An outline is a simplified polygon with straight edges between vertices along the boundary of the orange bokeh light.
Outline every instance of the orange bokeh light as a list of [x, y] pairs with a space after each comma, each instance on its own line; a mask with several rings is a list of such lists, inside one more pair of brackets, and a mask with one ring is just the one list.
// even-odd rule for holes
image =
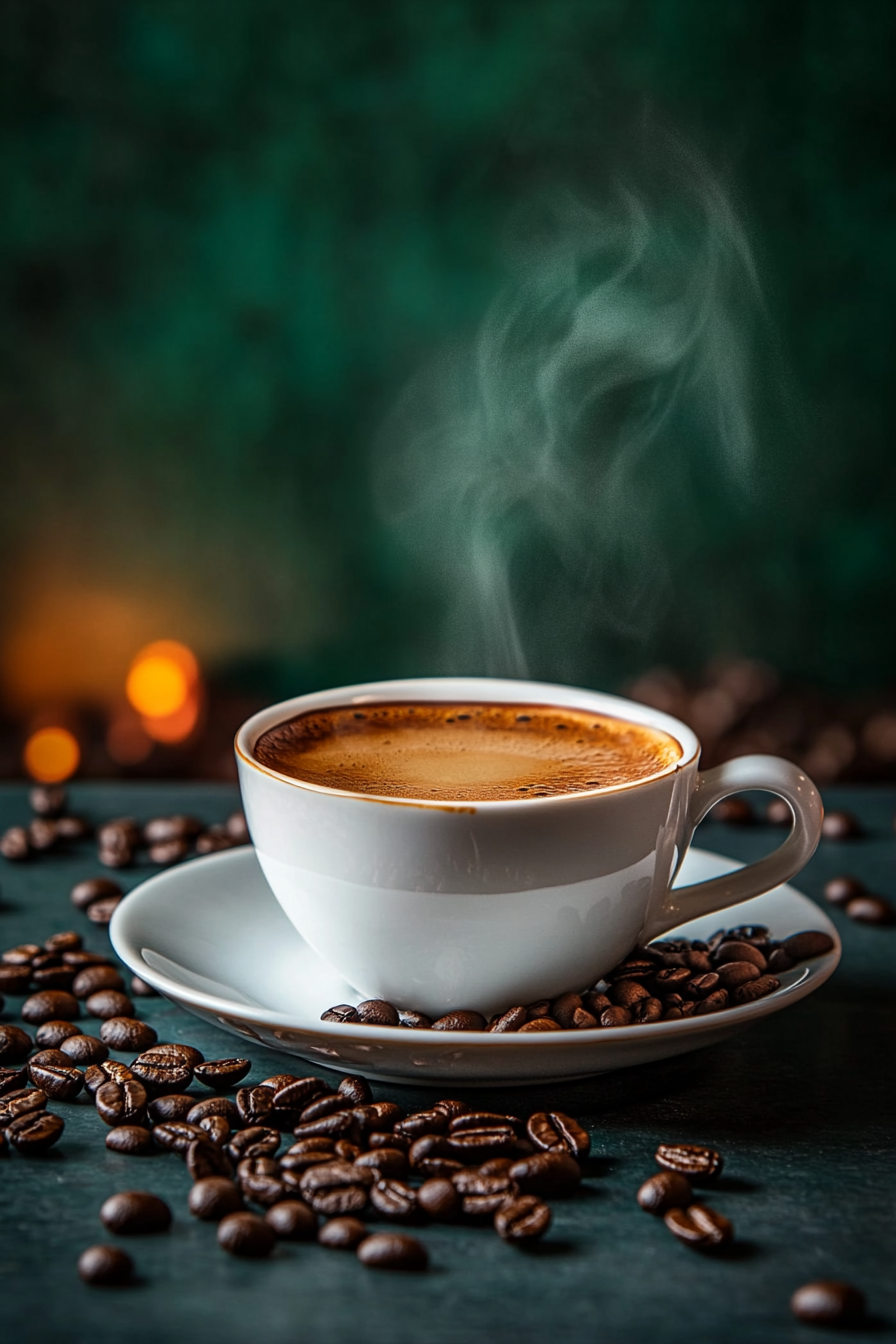
[[161, 640], [146, 646], [133, 658], [126, 682], [127, 699], [142, 717], [149, 719], [170, 718], [185, 710], [194, 696], [199, 674], [198, 664], [192, 652], [184, 645], [172, 640]]
[[183, 704], [171, 714], [163, 715], [142, 715], [141, 722], [144, 730], [149, 737], [157, 742], [173, 744], [182, 741], [192, 733], [198, 722], [200, 709], [200, 697], [194, 689]]
[[63, 727], [46, 727], [38, 730], [29, 737], [23, 752], [24, 765], [30, 776], [41, 783], [56, 783], [64, 781], [74, 773], [80, 763], [80, 747], [74, 735]]

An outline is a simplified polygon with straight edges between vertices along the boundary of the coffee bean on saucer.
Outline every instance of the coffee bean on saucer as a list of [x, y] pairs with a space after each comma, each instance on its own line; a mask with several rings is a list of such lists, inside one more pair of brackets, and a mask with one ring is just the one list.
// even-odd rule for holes
[[694, 1204], [685, 1209], [676, 1207], [667, 1211], [664, 1216], [665, 1225], [679, 1240], [695, 1249], [706, 1250], [715, 1250], [731, 1242], [734, 1234], [733, 1226], [729, 1220], [714, 1210], [700, 1204]]
[[63, 785], [55, 785], [39, 784], [32, 787], [29, 792], [29, 803], [33, 812], [40, 817], [57, 818], [65, 809], [67, 797], [66, 790]]
[[641, 981], [632, 979], [625, 979], [613, 983], [610, 987], [608, 993], [611, 1004], [631, 1010], [638, 1002], [651, 996], [650, 991]]
[[359, 1219], [349, 1216], [342, 1216], [329, 1219], [324, 1223], [317, 1234], [318, 1243], [330, 1249], [341, 1250], [354, 1250], [363, 1240], [371, 1235], [368, 1228]]
[[46, 1111], [34, 1111], [16, 1118], [6, 1128], [6, 1138], [15, 1148], [26, 1156], [41, 1155], [57, 1142], [64, 1130], [64, 1121], [60, 1116]]
[[509, 1009], [504, 1013], [493, 1018], [486, 1027], [489, 1032], [496, 1033], [516, 1032], [528, 1020], [527, 1009], [521, 1005]]
[[158, 997], [158, 991], [151, 985], [140, 977], [135, 975], [131, 979], [130, 986], [130, 990], [132, 994], [138, 997]]
[[101, 1206], [100, 1217], [107, 1229], [119, 1235], [158, 1233], [169, 1230], [172, 1219], [171, 1210], [161, 1198], [151, 1193], [142, 1191], [123, 1191], [110, 1196]]
[[826, 812], [822, 822], [822, 836], [827, 839], [836, 840], [844, 840], [858, 838], [862, 833], [862, 827], [854, 814], [845, 810]]
[[351, 1005], [344, 1004], [337, 1005], [325, 1011], [321, 1016], [321, 1021], [341, 1023], [354, 1023], [360, 1021], [358, 1011]]
[[28, 997], [21, 1007], [20, 1014], [24, 1021], [33, 1025], [38, 1025], [51, 1020], [74, 1020], [78, 1018], [80, 1011], [78, 1000], [70, 993], [60, 990], [42, 990]]
[[53, 848], [57, 840], [57, 830], [55, 821], [41, 817], [37, 817], [28, 825], [28, 837], [31, 848], [35, 853], [44, 853]]
[[551, 1209], [534, 1195], [522, 1195], [505, 1203], [494, 1215], [494, 1226], [499, 1236], [504, 1240], [514, 1242], [528, 1242], [542, 1237], [551, 1225]]
[[431, 1029], [442, 1031], [484, 1031], [487, 1024], [485, 1019], [480, 1013], [470, 1010], [455, 1010], [433, 1021]]
[[616, 1005], [611, 1005], [602, 1012], [599, 1019], [599, 1025], [604, 1028], [622, 1027], [630, 1025], [632, 1021], [632, 1015], [629, 1009]]
[[540, 1017], [529, 1020], [518, 1028], [519, 1033], [535, 1033], [550, 1032], [562, 1030], [559, 1023], [549, 1017]]
[[834, 946], [834, 939], [825, 932], [813, 930], [808, 930], [792, 934], [782, 941], [781, 945], [784, 951], [796, 961], [801, 961], [823, 955], [832, 950]]
[[671, 1171], [662, 1171], [652, 1176], [642, 1184], [637, 1193], [637, 1201], [642, 1209], [653, 1215], [662, 1216], [672, 1208], [686, 1208], [693, 1203], [693, 1194], [690, 1182], [682, 1173]]
[[[631, 1009], [632, 1023], [636, 1025], [646, 1024], [661, 1020], [664, 1010], [662, 1001], [655, 997], [650, 997], [639, 1002]], [[592, 1018], [590, 1022], [581, 1021], [576, 1023], [579, 1028], [599, 1024]]]
[[737, 794], [723, 799], [710, 810], [708, 819], [717, 822], [733, 825], [750, 825], [755, 819], [754, 809], [747, 799]]
[[383, 1000], [375, 999], [361, 1002], [357, 1008], [358, 1019], [366, 1024], [378, 1026], [400, 1026], [400, 1021], [397, 1009], [391, 1004]]
[[27, 993], [30, 985], [31, 977], [31, 964], [19, 966], [6, 964], [0, 964], [0, 993], [7, 995], [23, 995]]
[[151, 1154], [154, 1149], [153, 1138], [150, 1129], [143, 1126], [126, 1124], [111, 1128], [106, 1135], [105, 1142], [106, 1149], [132, 1156], [143, 1156]]
[[888, 926], [896, 922], [896, 911], [891, 903], [884, 898], [872, 895], [856, 896], [848, 902], [845, 908], [845, 913], [856, 922], [874, 926], [883, 927]]
[[861, 1291], [848, 1283], [836, 1281], [817, 1281], [802, 1285], [791, 1297], [790, 1306], [794, 1315], [804, 1323], [837, 1326], [857, 1325], [864, 1320], [866, 1309], [865, 1298]]
[[94, 1094], [94, 1101], [98, 1115], [105, 1124], [111, 1127], [122, 1125], [135, 1125], [142, 1126], [146, 1117], [147, 1094], [145, 1088], [135, 1079], [126, 1079], [121, 1081], [107, 1080], [98, 1087]]
[[656, 1150], [655, 1159], [658, 1165], [665, 1170], [685, 1175], [692, 1183], [703, 1184], [714, 1181], [721, 1173], [723, 1166], [723, 1159], [717, 1151], [701, 1145], [661, 1143]]
[[775, 797], [767, 805], [765, 816], [768, 824], [778, 826], [790, 826], [793, 821], [793, 815], [790, 806], [784, 799]]
[[86, 1283], [92, 1286], [121, 1286], [130, 1282], [134, 1272], [134, 1265], [130, 1256], [118, 1247], [98, 1244], [85, 1249], [79, 1257], [77, 1265], [79, 1277]]
[[124, 990], [124, 982], [122, 977], [113, 965], [94, 965], [85, 967], [78, 972], [72, 986], [72, 992], [76, 998], [86, 999], [96, 992], [106, 989], [120, 991]]
[[118, 1017], [134, 1017], [135, 1011], [133, 1003], [125, 994], [118, 990], [110, 989], [103, 989], [91, 994], [84, 1002], [85, 1011], [89, 1016], [107, 1020]]
[[119, 884], [107, 878], [99, 877], [82, 880], [71, 889], [70, 899], [73, 905], [80, 910], [86, 911], [90, 905], [101, 899], [118, 898], [123, 897], [123, 891]]
[[713, 960], [715, 967], [734, 961], [747, 961], [753, 963], [761, 972], [766, 969], [766, 959], [762, 952], [751, 943], [740, 940], [732, 940], [721, 943], [714, 954]]
[[228, 1214], [219, 1222], [217, 1236], [219, 1245], [231, 1255], [249, 1258], [262, 1258], [271, 1254], [276, 1242], [275, 1231], [264, 1219], [253, 1213], [242, 1211]]
[[31, 852], [27, 830], [19, 825], [7, 828], [0, 838], [0, 854], [9, 861], [15, 862], [22, 861], [28, 858]]
[[191, 1214], [201, 1220], [218, 1222], [229, 1214], [240, 1211], [244, 1208], [242, 1194], [235, 1182], [222, 1176], [211, 1176], [195, 1181], [188, 1195], [188, 1207]]
[[424, 1014], [414, 1011], [399, 1010], [399, 1021], [401, 1026], [410, 1029], [429, 1029], [432, 1025], [432, 1020]]
[[422, 1243], [415, 1238], [394, 1232], [373, 1234], [364, 1238], [357, 1247], [356, 1256], [366, 1267], [376, 1269], [406, 1271], [422, 1271], [428, 1267], [428, 1255]]

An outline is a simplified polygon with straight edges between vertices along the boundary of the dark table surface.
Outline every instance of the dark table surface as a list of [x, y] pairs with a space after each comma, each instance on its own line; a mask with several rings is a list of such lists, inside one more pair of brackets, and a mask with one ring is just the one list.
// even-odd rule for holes
[[[217, 1248], [214, 1226], [197, 1222], [186, 1211], [189, 1175], [176, 1155], [129, 1158], [104, 1149], [105, 1128], [87, 1098], [57, 1109], [67, 1122], [61, 1142], [43, 1160], [12, 1154], [0, 1162], [0, 1321], [19, 1344], [60, 1339], [141, 1344], [176, 1337], [188, 1341], [354, 1342], [551, 1341], [807, 1341], [820, 1333], [790, 1317], [788, 1297], [804, 1281], [830, 1276], [853, 1281], [868, 1295], [872, 1334], [890, 1337], [896, 1316], [893, 1264], [896, 1200], [893, 955], [896, 930], [860, 927], [829, 908], [845, 942], [841, 967], [818, 993], [722, 1045], [664, 1062], [569, 1085], [472, 1093], [476, 1106], [522, 1112], [555, 1107], [582, 1119], [591, 1133], [594, 1157], [579, 1195], [554, 1205], [554, 1223], [545, 1241], [528, 1254], [503, 1243], [486, 1227], [434, 1226], [421, 1230], [432, 1268], [422, 1276], [369, 1272], [353, 1256], [306, 1244], [280, 1244], [268, 1262], [236, 1261]], [[737, 1244], [724, 1259], [690, 1253], [636, 1205], [634, 1191], [653, 1170], [656, 1144], [665, 1140], [709, 1143], [723, 1152], [726, 1170], [710, 1201], [736, 1224]], [[74, 881], [101, 872], [91, 843], [24, 864], [0, 863], [0, 944], [5, 948], [74, 927], [90, 949], [105, 949], [108, 940], [67, 899]], [[819, 903], [828, 877], [853, 872], [879, 893], [896, 898], [896, 790], [831, 790], [825, 803], [854, 809], [867, 833], [855, 841], [825, 841], [796, 885]], [[116, 1190], [137, 1188], [162, 1194], [175, 1212], [170, 1234], [128, 1239], [140, 1280], [127, 1290], [90, 1289], [76, 1278], [76, 1257], [90, 1243], [113, 1240], [98, 1221], [101, 1202]], [[71, 788], [72, 809], [95, 819], [191, 811], [208, 822], [223, 820], [238, 800], [225, 786], [83, 785]], [[233, 1038], [158, 998], [138, 1000], [138, 1011], [165, 1040], [190, 1040], [211, 1059], [245, 1051]], [[777, 843], [778, 831], [706, 823], [698, 844], [749, 861]], [[303, 1068], [294, 1058], [258, 1047], [248, 1081]], [[374, 1095], [416, 1110], [444, 1091], [374, 1084]], [[0, 828], [29, 818], [25, 789], [0, 785]], [[129, 890], [154, 871], [148, 864], [125, 870], [121, 883]], [[1, 1020], [16, 1022], [21, 1000], [10, 999]]]

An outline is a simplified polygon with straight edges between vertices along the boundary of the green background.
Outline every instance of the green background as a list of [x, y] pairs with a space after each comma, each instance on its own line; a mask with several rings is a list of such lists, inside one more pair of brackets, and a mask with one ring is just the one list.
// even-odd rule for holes
[[[6, 629], [33, 574], [66, 575], [134, 595], [173, 595], [169, 633], [193, 641], [219, 676], [271, 696], [358, 678], [482, 667], [456, 624], [445, 638], [446, 586], [388, 524], [371, 485], [378, 430], [408, 379], [447, 343], [468, 343], [505, 276], [506, 220], [534, 188], [593, 190], [626, 166], [629, 146], [672, 132], [696, 148], [733, 200], [752, 243], [768, 316], [759, 343], [756, 450], [745, 491], [690, 458], [687, 435], [671, 433], [661, 468], [645, 470], [636, 487], [650, 502], [639, 580], [654, 599], [627, 624], [596, 595], [614, 584], [613, 569], [571, 577], [579, 605], [565, 606], [552, 582], [523, 614], [521, 636], [532, 674], [608, 686], [661, 659], [689, 669], [718, 653], [764, 655], [785, 672], [831, 685], [878, 685], [890, 679], [893, 651], [893, 314], [896, 309], [892, 58], [896, 13], [888, 3], [747, 0], [329, 0], [324, 6], [281, 0], [3, 0], [0, 118], [3, 199], [0, 215], [0, 556]], [[520, 585], [556, 562], [524, 538]]]

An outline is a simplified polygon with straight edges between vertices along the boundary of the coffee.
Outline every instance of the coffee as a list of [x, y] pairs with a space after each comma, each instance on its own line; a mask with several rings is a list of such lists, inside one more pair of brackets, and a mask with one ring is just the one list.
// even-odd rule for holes
[[422, 800], [491, 801], [547, 797], [616, 787], [665, 774], [676, 766], [682, 755], [680, 744], [663, 730], [588, 711], [542, 705], [483, 703], [406, 702], [318, 709], [294, 717], [263, 733], [255, 745], [255, 756], [262, 765], [307, 783], [347, 792]]

